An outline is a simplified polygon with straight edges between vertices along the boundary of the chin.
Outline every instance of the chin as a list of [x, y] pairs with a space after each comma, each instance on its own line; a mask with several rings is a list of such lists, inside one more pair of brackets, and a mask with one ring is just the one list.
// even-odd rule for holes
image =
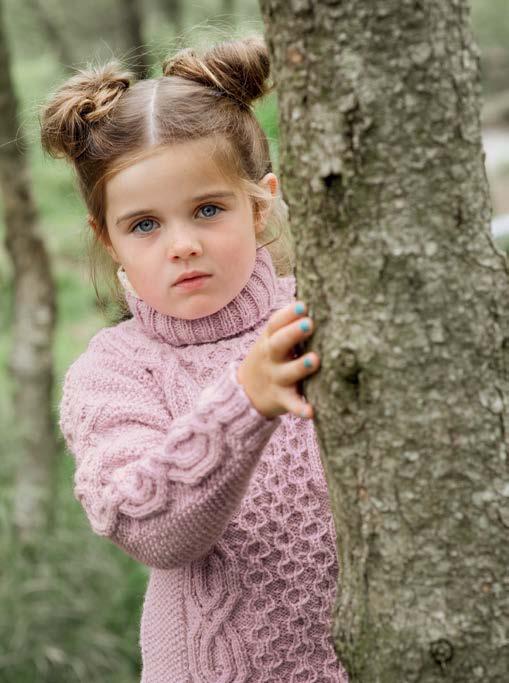
[[214, 314], [227, 304], [214, 305], [203, 303], [202, 304], [190, 305], [183, 305], [181, 308], [185, 310], [166, 310], [164, 306], [160, 308], [154, 307], [160, 312], [166, 315], [180, 319], [189, 320], [194, 320]]
[[178, 316], [184, 319], [190, 320], [194, 320], [212, 315], [225, 306], [223, 305], [208, 307], [201, 307], [194, 313], [190, 312], [184, 313]]

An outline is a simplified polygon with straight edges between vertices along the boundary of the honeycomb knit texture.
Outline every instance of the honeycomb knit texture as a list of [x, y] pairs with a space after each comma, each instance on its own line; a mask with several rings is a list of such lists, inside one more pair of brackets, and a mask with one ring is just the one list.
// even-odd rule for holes
[[143, 667], [141, 683], [345, 683], [348, 679], [335, 654], [330, 633], [338, 567], [333, 520], [313, 422], [288, 414], [269, 419], [255, 409], [237, 379], [236, 370], [274, 312], [295, 299], [295, 278], [277, 277], [268, 249], [258, 248], [253, 272], [241, 292], [219, 312], [191, 321], [160, 314], [129, 290], [125, 294], [134, 318], [101, 330], [65, 374], [59, 424], [75, 463], [74, 492], [95, 532], [110, 539], [127, 554], [151, 568], [141, 616], [140, 641]]

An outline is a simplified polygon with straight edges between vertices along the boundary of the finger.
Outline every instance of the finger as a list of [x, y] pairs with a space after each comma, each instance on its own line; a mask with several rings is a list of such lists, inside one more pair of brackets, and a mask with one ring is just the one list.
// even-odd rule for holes
[[314, 330], [314, 324], [311, 318], [305, 317], [299, 320], [296, 320], [281, 328], [268, 337], [268, 342], [270, 357], [275, 362], [288, 360], [288, 355], [292, 352], [294, 346], [296, 346], [301, 342], [310, 337]]
[[269, 336], [281, 328], [286, 326], [291, 322], [305, 315], [307, 308], [306, 304], [301, 301], [295, 301], [276, 311], [269, 319], [266, 330], [267, 330]]
[[302, 379], [316, 372], [320, 365], [320, 357], [314, 352], [310, 352], [299, 358], [285, 363], [278, 367], [275, 374], [275, 381], [282, 386], [289, 386], [294, 385]]
[[292, 392], [289, 402], [288, 411], [292, 413], [298, 417], [305, 418], [312, 418], [314, 414], [313, 408], [310, 403], [306, 401], [305, 397], [299, 396], [296, 392]]
[[299, 417], [300, 417], [308, 419], [313, 419], [314, 415], [314, 411], [313, 406], [309, 403], [304, 403], [300, 412]]

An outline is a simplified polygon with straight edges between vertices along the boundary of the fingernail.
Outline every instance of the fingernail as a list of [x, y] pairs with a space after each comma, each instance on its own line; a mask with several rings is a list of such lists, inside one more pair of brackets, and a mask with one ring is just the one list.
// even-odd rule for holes
[[311, 358], [308, 357], [304, 359], [304, 365], [306, 368], [310, 368], [313, 366], [313, 362], [312, 362]]
[[299, 314], [303, 314], [305, 311], [305, 307], [302, 303], [298, 303], [295, 307], [295, 313], [301, 315]]
[[310, 325], [309, 321], [305, 320], [300, 323], [300, 329], [303, 331], [309, 331], [310, 329]]

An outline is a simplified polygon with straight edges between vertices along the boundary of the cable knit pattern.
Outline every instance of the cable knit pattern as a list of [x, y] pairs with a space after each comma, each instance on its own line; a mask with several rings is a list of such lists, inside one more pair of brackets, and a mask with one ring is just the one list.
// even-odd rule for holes
[[127, 288], [126, 297], [134, 318], [97, 333], [84, 353], [70, 366], [65, 378], [60, 413], [60, 427], [76, 463], [74, 491], [96, 533], [106, 536], [131, 556], [151, 568], [142, 617], [140, 640], [143, 662], [142, 683], [345, 683], [348, 679], [334, 653], [330, 632], [337, 571], [335, 531], [313, 423], [289, 414], [269, 419], [258, 413], [237, 380], [236, 370], [275, 310], [294, 300], [295, 278], [277, 278], [268, 249], [258, 249], [254, 270], [242, 291], [218, 313], [195, 320], [182, 320], [158, 313]]

